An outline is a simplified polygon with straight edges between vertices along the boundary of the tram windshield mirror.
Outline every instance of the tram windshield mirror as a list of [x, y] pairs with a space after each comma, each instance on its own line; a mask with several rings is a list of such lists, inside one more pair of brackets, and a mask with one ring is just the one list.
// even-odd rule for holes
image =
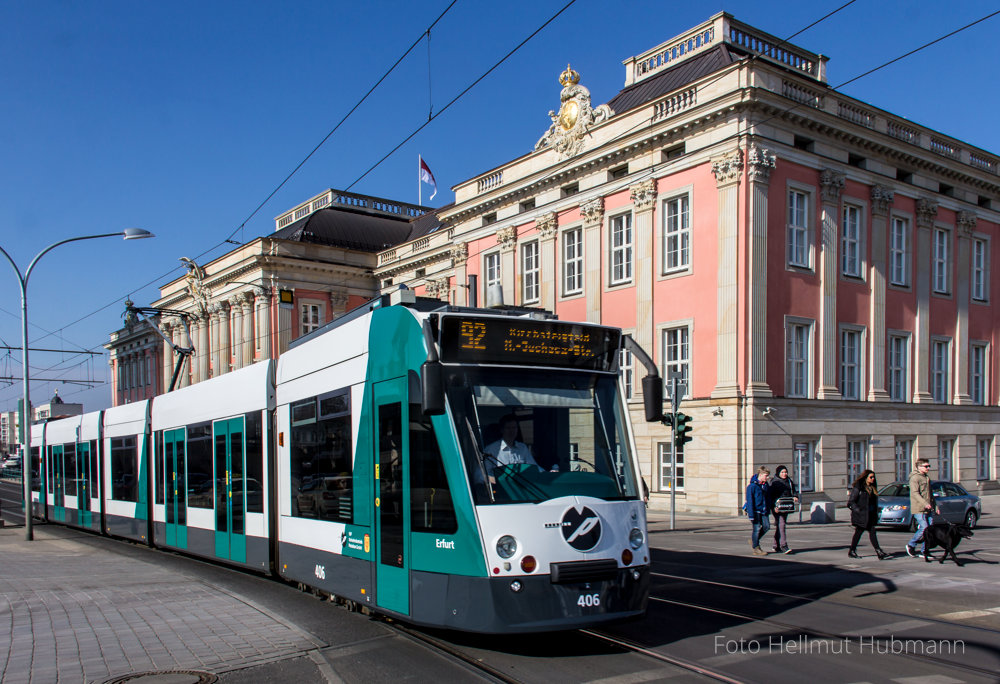
[[638, 498], [637, 478], [627, 436], [627, 413], [621, 404], [615, 377], [589, 373], [541, 374], [527, 369], [468, 368], [451, 370], [446, 383], [470, 482], [477, 504], [534, 503], [564, 496], [591, 496], [612, 501]]

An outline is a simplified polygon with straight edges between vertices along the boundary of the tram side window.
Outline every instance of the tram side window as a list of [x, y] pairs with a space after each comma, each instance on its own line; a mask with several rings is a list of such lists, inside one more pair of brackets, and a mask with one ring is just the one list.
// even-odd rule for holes
[[409, 418], [411, 529], [416, 532], [428, 532], [449, 534], [457, 531], [457, 520], [439, 446], [429, 418], [424, 416], [420, 403], [410, 403]]
[[88, 484], [87, 488], [91, 498], [100, 498], [100, 493], [99, 488], [98, 463], [97, 440], [91, 440], [89, 444], [89, 448], [90, 466], [88, 476]]
[[157, 431], [155, 435], [155, 472], [156, 478], [154, 488], [155, 504], [164, 504], [164, 492], [165, 488], [164, 471], [164, 446], [163, 431]]
[[188, 507], [212, 509], [215, 505], [214, 496], [213, 457], [213, 431], [211, 421], [187, 426], [186, 431], [187, 503]]
[[31, 487], [32, 491], [37, 492], [41, 492], [41, 483], [39, 475], [40, 471], [40, 451], [38, 447], [31, 447], [31, 472], [32, 470]]
[[49, 446], [47, 449], [47, 459], [46, 468], [48, 475], [48, 493], [50, 494], [54, 493], [54, 479], [55, 479], [53, 470], [54, 452], [53, 447]]
[[136, 437], [132, 436], [112, 438], [110, 456], [112, 488], [112, 499], [120, 501], [134, 502], [138, 501], [137, 462], [138, 454]]
[[252, 513], [263, 513], [263, 440], [261, 411], [246, 413], [245, 420], [245, 438], [246, 460], [245, 479], [247, 483], [246, 496], [246, 511]]
[[292, 509], [292, 516], [334, 521], [351, 522], [353, 518], [353, 477], [350, 394], [347, 388], [291, 404], [290, 458], [290, 478]]
[[76, 450], [76, 443], [68, 443], [63, 445], [64, 481], [64, 494], [71, 496], [77, 496], [78, 490], [78, 474]]

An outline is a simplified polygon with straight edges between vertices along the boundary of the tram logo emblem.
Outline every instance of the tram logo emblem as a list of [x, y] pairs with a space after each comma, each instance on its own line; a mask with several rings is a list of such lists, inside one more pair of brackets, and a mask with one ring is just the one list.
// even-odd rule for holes
[[595, 547], [601, 538], [601, 526], [600, 519], [593, 510], [586, 506], [580, 509], [574, 508], [567, 509], [562, 518], [561, 529], [563, 537], [570, 546], [579, 551], [587, 551]]

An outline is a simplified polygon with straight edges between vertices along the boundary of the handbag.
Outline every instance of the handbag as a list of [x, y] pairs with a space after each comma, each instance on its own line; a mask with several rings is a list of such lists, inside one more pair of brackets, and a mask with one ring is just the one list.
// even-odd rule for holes
[[797, 507], [794, 497], [789, 496], [785, 497], [780, 497], [775, 500], [775, 510], [779, 513], [787, 513], [794, 512]]

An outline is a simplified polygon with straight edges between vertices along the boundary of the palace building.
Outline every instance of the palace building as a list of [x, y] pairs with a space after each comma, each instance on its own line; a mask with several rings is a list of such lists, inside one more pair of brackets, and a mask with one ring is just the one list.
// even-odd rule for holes
[[[627, 330], [659, 364], [662, 376], [679, 375], [683, 384], [682, 411], [692, 416], [692, 440], [671, 464], [669, 427], [643, 422], [640, 368], [623, 358], [623, 381], [631, 403], [642, 468], [655, 507], [665, 506], [672, 482], [680, 509], [735, 513], [751, 473], [760, 465], [786, 464], [811, 502], [843, 502], [850, 483], [863, 468], [873, 468], [882, 484], [906, 477], [916, 456], [930, 458], [938, 478], [955, 480], [974, 493], [997, 487], [997, 439], [1000, 422], [997, 354], [1000, 290], [992, 247], [1000, 237], [1000, 157], [833, 90], [826, 80], [826, 57], [789, 44], [720, 12], [703, 24], [625, 61], [625, 87], [606, 104], [594, 105], [579, 75], [569, 67], [559, 78], [558, 102], [533, 150], [454, 187], [455, 203], [435, 212], [440, 225], [379, 251], [374, 272], [383, 293], [404, 285], [458, 305], [503, 303], [547, 308], [563, 319], [611, 324]], [[253, 317], [258, 302], [234, 286], [225, 316]], [[189, 296], [183, 279], [165, 287], [163, 303]], [[304, 302], [320, 287], [318, 277], [305, 287]], [[200, 378], [212, 362], [202, 360], [194, 372]], [[318, 298], [318, 303], [340, 311], [344, 305]], [[254, 257], [264, 260], [269, 248], [262, 242]], [[242, 363], [259, 352], [243, 349]]]

